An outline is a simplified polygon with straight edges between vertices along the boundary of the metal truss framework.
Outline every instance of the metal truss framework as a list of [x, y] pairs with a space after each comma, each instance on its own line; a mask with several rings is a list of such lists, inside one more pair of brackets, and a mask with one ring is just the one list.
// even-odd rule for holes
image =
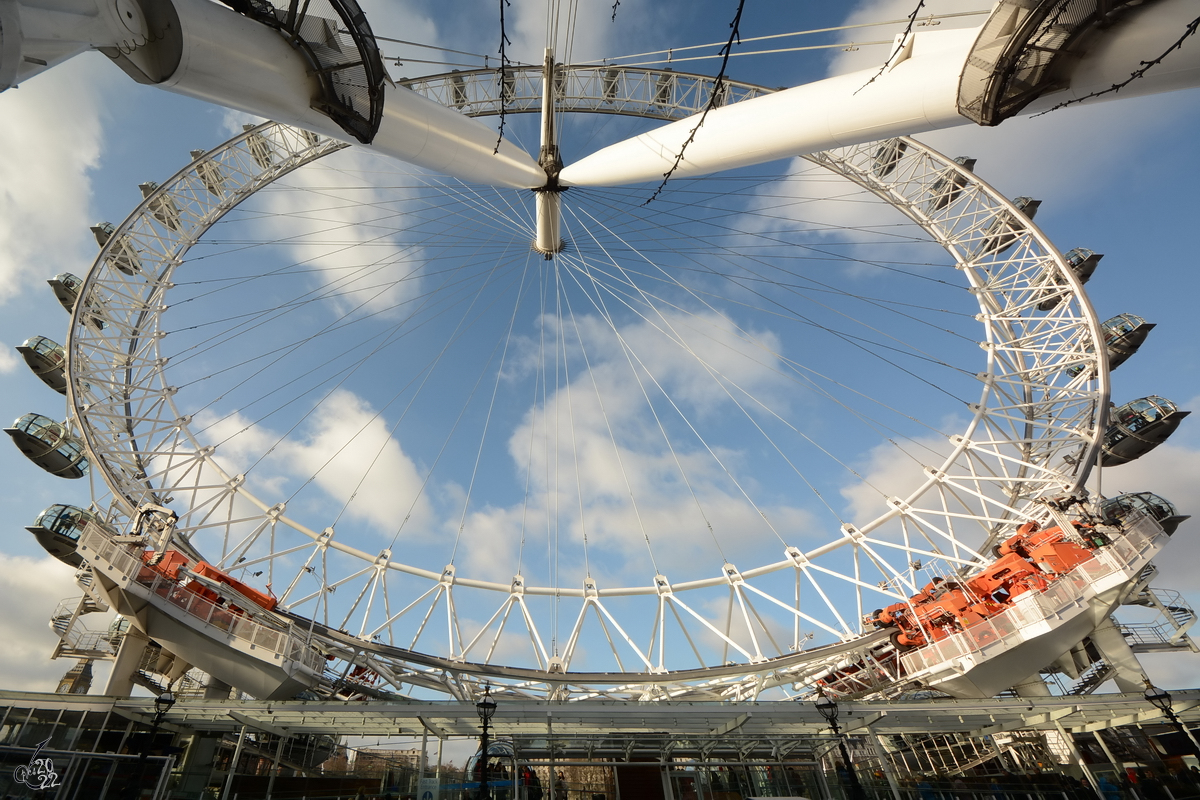
[[[805, 685], [852, 651], [866, 652], [880, 637], [862, 634], [858, 621], [874, 602], [904, 600], [924, 582], [913, 562], [941, 560], [948, 570], [969, 568], [1014, 524], [1049, 516], [1042, 499], [1080, 492], [1104, 431], [1108, 392], [1106, 358], [1098, 323], [1078, 280], [1049, 241], [1007, 200], [969, 171], [913, 140], [899, 139], [816, 154], [809, 159], [875, 193], [920, 225], [955, 258], [979, 304], [984, 362], [970, 424], [950, 442], [950, 456], [924, 468], [924, 484], [906, 497], [891, 497], [870, 524], [845, 526], [831, 542], [807, 551], [788, 546], [781, 560], [743, 570], [726, 563], [713, 578], [674, 584], [664, 575], [649, 576], [642, 586], [528, 586], [521, 578], [503, 585], [398, 561], [389, 550], [371, 554], [337, 538], [334, 528], [312, 529], [288, 515], [285, 506], [247, 492], [245, 475], [226, 473], [174, 404], [160, 345], [173, 275], [191, 247], [228, 211], [276, 179], [345, 145], [268, 122], [197, 158], [149, 196], [115, 231], [88, 275], [71, 322], [69, 408], [114, 499], [113, 522], [119, 527], [143, 502], [178, 504], [177, 544], [215, 535], [224, 543], [212, 563], [271, 569], [282, 555], [325, 567], [331, 552], [354, 556], [361, 566], [336, 577], [322, 570], [325, 590], [340, 589], [357, 597], [346, 617], [332, 615], [320, 592], [302, 596], [291, 577], [270, 575], [284, 590], [281, 604], [305, 620], [320, 649], [336, 658], [327, 673], [334, 683], [359, 664], [381, 677], [379, 688], [401, 693], [418, 686], [466, 699], [484, 679], [531, 696], [752, 699], [768, 688]], [[591, 67], [563, 69], [559, 108], [680, 119], [704, 106], [713, 81], [673, 72]], [[504, 84], [495, 70], [459, 73], [407, 82], [408, 87], [474, 115], [532, 110], [531, 98], [540, 96], [540, 71], [510, 70]], [[564, 652], [554, 657], [526, 599], [547, 595], [575, 602], [577, 615]], [[601, 674], [571, 672], [572, 651], [587, 620], [595, 620], [623, 671]], [[696, 636], [723, 641], [728, 663], [680, 671], [666, 643], [666, 627], [673, 619], [694, 651]], [[649, 646], [636, 643], [611, 607], [611, 598], [641, 598], [658, 623]], [[508, 624], [523, 627], [535, 654], [533, 667], [518, 668], [489, 663], [502, 633]], [[472, 604], [487, 603], [490, 619], [472, 639], [462, 635], [455, 609], [471, 591]], [[789, 572], [795, 575], [795, 599], [761, 589], [754, 579]], [[857, 618], [829, 598], [821, 583], [834, 581], [854, 589]], [[412, 644], [393, 641], [390, 626], [403, 616], [423, 618]], [[805, 651], [799, 625], [814, 626], [843, 643]], [[391, 597], [400, 578], [425, 580], [428, 588], [400, 604]], [[779, 644], [764, 618], [771, 613], [789, 621], [794, 640]], [[704, 614], [700, 599], [726, 595], [724, 626]], [[820, 558], [847, 547], [852, 554], [853, 570], [829, 569]], [[799, 607], [800, 582], [816, 590], [819, 614]], [[770, 90], [728, 83], [728, 103]], [[253, 548], [265, 546], [269, 555], [244, 561]]]
[[[828, 743], [828, 725], [810, 702], [649, 704], [628, 702], [552, 703], [500, 696], [492, 723], [497, 737], [520, 740], [525, 758], [547, 758], [551, 744], [556, 757], [620, 756], [609, 748], [630, 745], [637, 757], [671, 755], [685, 741], [731, 744], [756, 758], [768, 757], [784, 746], [802, 751]], [[1012, 698], [839, 703], [842, 730], [851, 735], [958, 733], [976, 737], [1022, 731], [1069, 731], [1083, 734], [1124, 726], [1157, 724], [1167, 719], [1140, 694], [1050, 698]], [[235, 733], [244, 725], [253, 730], [290, 735], [336, 735], [393, 738], [429, 735], [443, 739], [479, 737], [479, 720], [473, 703], [427, 702], [218, 701], [186, 699], [163, 714], [164, 729]], [[33, 709], [107, 712], [148, 725], [155, 715], [151, 698], [120, 699], [2, 691], [0, 705], [7, 709], [7, 721], [15, 724]], [[1173, 710], [1184, 723], [1200, 723], [1200, 691], [1172, 691]]]
[[[571, 66], [557, 64], [555, 68], [554, 104], [558, 112], [628, 115], [665, 120], [677, 120], [700, 112], [706, 107], [715, 91], [718, 95], [716, 105], [723, 106], [771, 93], [766, 87], [724, 79], [718, 88], [713, 77], [670, 70], [653, 70], [616, 66]], [[461, 71], [415, 79], [403, 79], [399, 83], [445, 106], [452, 107], [469, 116], [489, 116], [504, 113], [537, 113], [541, 111], [543, 92], [543, 66], [508, 66], [503, 74], [493, 69]]]

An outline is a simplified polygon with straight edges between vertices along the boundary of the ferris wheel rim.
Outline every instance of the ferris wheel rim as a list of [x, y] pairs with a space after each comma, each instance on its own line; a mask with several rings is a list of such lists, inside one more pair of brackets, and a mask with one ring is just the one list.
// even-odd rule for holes
[[[1095, 431], [1103, 429], [1103, 415], [1106, 409], [1107, 375], [1099, 362], [1103, 357], [1103, 348], [1094, 346], [1099, 340], [1099, 323], [1077, 279], [1069, 269], [1063, 268], [1062, 275], [1069, 290], [1063, 301], [1076, 300], [1081, 302], [1093, 342], [1093, 354], [1098, 363], [1093, 372], [1098, 385], [1093, 395], [1098, 408], [1091, 437], [1085, 444], [1085, 453], [1094, 452], [1100, 445]], [[215, 154], [235, 142], [246, 142], [251, 136], [260, 136], [284, 127], [265, 123], [211, 151], [201, 160], [194, 162], [152, 193], [118, 228], [112, 242], [132, 231], [135, 216], [153, 216], [156, 201], [169, 195], [173, 186], [187, 176], [195, 177], [204, 159], [211, 160]], [[318, 532], [289, 517], [277, 505], [273, 505], [242, 489], [239, 496], [250, 501], [274, 522], [281, 522], [313, 540], [364, 561], [375, 562], [379, 556], [351, 546], [337, 539], [330, 530]], [[994, 387], [986, 384], [981, 391], [981, 400], [965, 433], [961, 436], [943, 465], [950, 464], [971, 446], [970, 434], [980, 424], [987, 410], [986, 400]], [[921, 486], [889, 511], [858, 531], [868, 533], [884, 521], [905, 513], [904, 505], [921, 496], [943, 478], [932, 473]], [[91, 451], [97, 430], [85, 423], [91, 410], [83, 407], [72, 388], [68, 396], [68, 402], [80, 424]], [[230, 476], [192, 434], [185, 421], [180, 427], [197, 450], [197, 454], [227, 482], [236, 482], [239, 476]], [[588, 589], [559, 586], [527, 586], [522, 588], [526, 594], [565, 597], [585, 597]], [[660, 590], [652, 584], [622, 587], [595, 587], [594, 591], [601, 596], [653, 595]], [[786, 559], [745, 570], [739, 574], [744, 577], [753, 577], [770, 572], [796, 567], [798, 562], [790, 547]], [[454, 574], [451, 578], [455, 584], [508, 594], [512, 591], [512, 585], [491, 581], [484, 581]], [[446, 579], [446, 571], [438, 572], [388, 559], [386, 567], [434, 581]], [[126, 504], [130, 513], [137, 504], [155, 496], [151, 486], [139, 498], [128, 492], [129, 482], [125, 481], [123, 487], [114, 480], [110, 487]], [[1084, 454], [1073, 471], [1073, 481], [1065, 483], [1059, 488], [1066, 492], [1075, 491], [1085, 483], [1092, 459]], [[93, 290], [97, 266], [101, 269], [111, 268], [109, 260], [113, 246], [111, 242], [101, 252], [86, 279], [81, 295], [86, 297]], [[78, 303], [72, 318], [71, 347], [76, 344], [75, 330], [88, 330], [88, 319], [96, 316], [82, 303]], [[724, 574], [712, 578], [671, 584], [671, 590], [684, 590], [724, 585], [730, 579]], [[984, 188], [1006, 213], [1018, 211], [1009, 201], [973, 174], [965, 173], [972, 185]], [[1025, 230], [1056, 258], [1060, 269], [1062, 259], [1049, 241], [1036, 226], [1026, 223]], [[173, 420], [183, 419], [168, 388], [164, 383], [162, 403], [174, 413]], [[949, 160], [921, 144], [909, 139], [904, 139], [906, 147], [940, 158], [949, 165]], [[73, 388], [77, 380], [88, 380], [74, 373], [79, 363], [88, 363], [86, 358], [71, 358], [72, 379], [67, 383]], [[330, 144], [322, 143], [320, 156], [297, 162], [296, 167], [341, 148]], [[109, 461], [100, 457], [101, 471], [106, 482], [110, 481]], [[166, 309], [148, 305], [144, 313], [157, 314]], [[990, 366], [996, 357], [994, 347], [988, 350], [987, 359]], [[842, 546], [850, 535], [822, 547]], [[223, 210], [222, 215], [235, 207], [235, 202]], [[182, 252], [175, 252], [172, 257], [182, 260]], [[193, 245], [204, 232], [200, 231], [193, 238]], [[818, 164], [819, 154], [809, 159]], [[814, 555], [800, 553], [802, 559]], [[994, 331], [989, 327], [989, 338]]]
[[[202, 163], [223, 149], [275, 128], [288, 128], [267, 121], [229, 140], [180, 171], [146, 198], [117, 229], [113, 237], [114, 242], [131, 227], [130, 220], [151, 215], [156, 199], [169, 195], [173, 185], [189, 176], [193, 176]], [[343, 553], [368, 561], [376, 561], [378, 556], [338, 541], [327, 529], [319, 532], [284, 514], [276, 514], [275, 518], [315, 541], [320, 540]], [[981, 400], [963, 435], [943, 461], [942, 468], [954, 462], [968, 445], [966, 434], [975, 429], [986, 411], [985, 400], [991, 389], [985, 385]], [[524, 591], [531, 595], [584, 597], [586, 589], [557, 586], [525, 586]], [[252, 195], [253, 190], [235, 203], [221, 204], [221, 215], [207, 221], [203, 230], [197, 230], [186, 248], [171, 255], [174, 260], [182, 261], [187, 251], [211, 225]], [[795, 563], [795, 555], [785, 551], [788, 557], [772, 563], [740, 571], [741, 575], [748, 578], [792, 567]], [[647, 585], [609, 588], [597, 587], [597, 591], [605, 596], [651, 595], [659, 591], [652, 583]], [[511, 584], [473, 579], [455, 574], [454, 581], [463, 586], [507, 593], [511, 591]], [[387, 568], [435, 581], [443, 578], [446, 572], [424, 569], [412, 565], [389, 561]], [[327, 139], [315, 147], [313, 157], [302, 157], [289, 170], [277, 173], [274, 177], [281, 177], [292, 170], [342, 149], [341, 145], [330, 145]], [[672, 583], [672, 589], [682, 591], [723, 585], [728, 580], [723, 574], [712, 578]], [[986, 189], [1001, 206], [1011, 212], [1019, 211], [1009, 200], [981, 179], [971, 176], [972, 183]], [[1085, 456], [1079, 460], [1085, 468], [1077, 471], [1074, 485], [1063, 485], [1062, 491], [1069, 494], [1086, 483], [1091, 458]], [[243, 489], [238, 495], [268, 514], [276, 506]], [[884, 522], [902, 513], [897, 507], [858, 529], [868, 532]], [[206, 463], [226, 481], [238, 481], [237, 476], [230, 476], [216, 459], [206, 458]], [[907, 497], [904, 502], [921, 495], [939, 481], [935, 475], [930, 477]], [[935, 150], [904, 136], [905, 146], [939, 157]], [[72, 318], [72, 327], [78, 322], [82, 326], [89, 315], [84, 304], [79, 304]], [[1027, 229], [1045, 247], [1055, 253], [1047, 237], [1033, 224]], [[132, 514], [140, 501], [124, 492], [113, 492], [126, 501], [128, 513]], [[68, 393], [68, 401], [77, 419], [85, 419], [88, 412], [75, 405], [75, 395]], [[185, 425], [181, 427], [199, 454], [209, 449], [199, 442]], [[172, 409], [174, 420], [185, 417], [175, 406], [172, 392], [167, 391], [165, 401]], [[105, 247], [97, 257], [95, 265], [105, 264], [110, 247]], [[91, 447], [93, 429], [82, 425], [85, 440]], [[1096, 315], [1092, 311], [1088, 316], [1094, 324], [1096, 341], [1100, 341]], [[815, 164], [821, 164], [821, 153], [804, 158]], [[90, 270], [80, 295], [89, 292], [91, 275]], [[147, 490], [140, 502], [155, 498], [152, 490]], [[1081, 284], [1075, 287], [1078, 297], [1086, 299]], [[1091, 450], [1099, 450], [1099, 440], [1093, 436]], [[823, 554], [825, 548], [818, 548], [805, 557]], [[110, 476], [109, 470], [100, 468], [107, 482]], [[1068, 280], [1079, 280], [1067, 269]], [[96, 460], [107, 468], [108, 462], [102, 458]], [[844, 542], [835, 539], [831, 544], [841, 546]], [[73, 379], [68, 381], [68, 388], [76, 385]], [[1103, 429], [1101, 420], [1096, 426], [1097, 431]], [[947, 249], [954, 247], [953, 243], [945, 242]], [[961, 171], [965, 177], [973, 174]]]

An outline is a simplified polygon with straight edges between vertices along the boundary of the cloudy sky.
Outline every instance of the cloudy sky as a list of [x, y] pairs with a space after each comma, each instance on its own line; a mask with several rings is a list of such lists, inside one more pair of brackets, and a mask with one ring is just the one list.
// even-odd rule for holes
[[[1106, 255], [1088, 289], [1100, 318], [1131, 311], [1159, 324], [1143, 351], [1113, 376], [1113, 399], [1118, 403], [1152, 393], [1174, 399], [1182, 408], [1200, 408], [1200, 369], [1197, 365], [1193, 228], [1199, 206], [1188, 180], [1200, 172], [1193, 134], [1200, 119], [1200, 94], [1194, 91], [1108, 103], [1007, 122], [995, 129], [962, 128], [920, 137], [947, 154], [975, 156], [978, 173], [1008, 196], [1031, 195], [1044, 201], [1036, 221], [1063, 251], [1081, 245]], [[67, 320], [44, 281], [58, 272], [84, 273], [96, 253], [88, 226], [99, 220], [120, 221], [141, 199], [137, 183], [165, 179], [186, 163], [188, 150], [211, 148], [241, 128], [242, 116], [134, 84], [97, 54], [88, 54], [0, 96], [0, 399], [10, 420], [32, 410], [61, 418], [63, 400], [39, 383], [12, 348], [36, 333], [63, 341]], [[46, 622], [60, 600], [77, 594], [68, 568], [47, 557], [22, 528], [50, 503], [88, 504], [86, 480], [70, 483], [42, 474], [8, 444], [0, 450], [0, 469], [10, 489], [0, 500], [9, 531], [0, 548], [0, 577], [9, 606], [0, 630], [10, 644], [0, 655], [0, 686], [49, 690], [71, 663], [47, 659], [54, 643]], [[334, 393], [328, 406], [337, 412], [313, 419], [303, 441], [276, 450], [273, 478], [283, 484], [303, 474], [329, 494], [362, 494], [379, 500], [350, 507], [348, 514], [373, 523], [410, 515], [426, 524], [469, 527], [496, 550], [475, 549], [469, 562], [481, 570], [498, 563], [496, 580], [507, 580], [521, 507], [490, 501], [456, 517], [467, 482], [445, 483], [415, 506], [397, 500], [385, 485], [360, 484], [326, 454], [340, 427], [368, 430], [381, 419], [367, 397]], [[611, 2], [587, 3], [572, 27], [563, 19], [557, 44], [579, 62], [722, 41], [735, 3], [621, 0], [613, 23]], [[850, 47], [732, 59], [731, 76], [774, 86], [791, 85], [880, 62], [887, 50], [867, 42], [890, 40], [899, 27], [859, 28], [802, 40]], [[366, 5], [377, 35], [493, 55], [499, 42], [494, 3], [480, 1], [475, 15], [456, 7], [452, 20], [433, 2]], [[1105, 471], [1105, 492], [1153, 490], [1200, 517], [1195, 478], [1200, 464], [1200, 431], [1187, 422], [1170, 442], [1134, 464]], [[910, 2], [859, 3], [848, 17], [781, 2], [749, 2], [741, 29], [744, 38], [855, 23], [902, 19]], [[692, 319], [710, 350], [703, 359], [733, 375], [732, 382], [760, 397], [772, 396], [771, 361], [738, 350], [746, 345], [722, 317]], [[1160, 561], [1159, 584], [1200, 601], [1193, 526], [1185, 523]], [[547, 42], [544, 4], [514, 0], [509, 13], [510, 57], [533, 64]], [[384, 45], [394, 77], [480, 65], [478, 58], [396, 44]], [[688, 561], [693, 545], [686, 532], [668, 533], [688, 502], [681, 492], [644, 513], [662, 531], [663, 570]], [[270, 449], [278, 430], [227, 414], [210, 424], [231, 450], [252, 453]], [[648, 369], [668, 376], [699, 418], [710, 412], [703, 387], [664, 350]], [[646, 454], [639, 472], [615, 482], [613, 466], [593, 459], [587, 479], [613, 498], [628, 490], [627, 482], [653, 482], [662, 465]], [[417, 485], [424, 479], [417, 459], [391, 444], [377, 453], [393, 483]], [[1194, 685], [1195, 658], [1146, 659], [1151, 676], [1166, 686]], [[712, 488], [712, 513], [717, 525], [742, 513], [737, 498]], [[548, 463], [529, 461], [533, 490], [556, 493]], [[338, 303], [382, 307], [405, 298], [361, 294], [340, 293]], [[782, 504], [767, 508], [780, 525], [803, 526], [805, 511]], [[715, 72], [712, 46], [671, 56], [706, 54], [708, 60], [674, 63], [680, 70]], [[534, 344], [505, 355], [506, 374], [519, 377]], [[513, 453], [537, 433], [532, 416], [507, 439]], [[581, 335], [603, 352], [621, 352], [604, 330], [587, 331]], [[589, 369], [616, 385], [620, 376], [608, 363], [591, 363]], [[340, 267], [324, 251], [314, 258], [330, 276]], [[304, 207], [274, 208], [276, 214], [303, 218]], [[769, 41], [743, 43], [742, 51], [774, 48]], [[683, 322], [671, 328], [676, 337], [689, 337]], [[637, 540], [633, 526], [612, 524]], [[351, 161], [344, 172], [369, 168]], [[770, 342], [766, 327], [753, 338]], [[609, 435], [597, 425], [595, 439]]]

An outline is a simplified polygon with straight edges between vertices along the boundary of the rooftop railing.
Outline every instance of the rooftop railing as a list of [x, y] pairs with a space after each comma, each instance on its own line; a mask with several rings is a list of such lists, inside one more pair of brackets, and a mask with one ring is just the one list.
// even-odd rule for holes
[[96, 525], [88, 523], [80, 540], [80, 549], [95, 569], [119, 573], [154, 597], [177, 608], [197, 622], [213, 627], [230, 636], [269, 654], [263, 660], [272, 660], [271, 655], [295, 662], [319, 674], [324, 669], [325, 657], [310, 646], [306, 638], [294, 632], [290, 623], [280, 623], [279, 627], [268, 626], [254, 619], [246, 613], [227, 604], [219, 604], [147, 567], [137, 552], [131, 550], [129, 545], [114, 541], [108, 532]]
[[1070, 615], [1071, 609], [1082, 608], [1097, 592], [1096, 586], [1110, 576], [1121, 575], [1140, 569], [1162, 530], [1150, 517], [1140, 516], [1129, 524], [1124, 533], [1110, 544], [1095, 551], [1093, 557], [1050, 583], [1044, 591], [1023, 594], [1007, 610], [942, 639], [902, 655], [901, 662], [907, 674], [911, 675], [937, 667], [959, 657], [973, 655], [991, 657], [1045, 633], [1050, 622]]

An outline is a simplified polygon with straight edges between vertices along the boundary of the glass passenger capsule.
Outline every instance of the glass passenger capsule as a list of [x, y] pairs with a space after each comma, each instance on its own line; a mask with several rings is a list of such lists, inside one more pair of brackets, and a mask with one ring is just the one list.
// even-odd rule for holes
[[[967, 182], [967, 178], [958, 171], [948, 167], [939, 176], [933, 183], [929, 192], [929, 198], [926, 204], [926, 212], [930, 213], [944, 209], [956, 200]], [[969, 172], [973, 172], [977, 159], [965, 156], [955, 157], [954, 162]]]
[[907, 144], [900, 139], [892, 139], [882, 143], [874, 154], [872, 171], [876, 177], [883, 179], [892, 174], [908, 148]]
[[1156, 324], [1147, 322], [1138, 316], [1126, 313], [1118, 315], [1102, 323], [1105, 344], [1108, 354], [1110, 370], [1114, 369], [1136, 353]]
[[[611, 104], [616, 98], [622, 72], [619, 68], [608, 68], [602, 79], [602, 91], [605, 102]], [[722, 81], [722, 86], [726, 85]]]
[[196, 163], [196, 173], [208, 192], [217, 197], [223, 196], [226, 190], [226, 179], [218, 163], [202, 160], [207, 152], [203, 150], [191, 150], [190, 155]]
[[61, 394], [66, 394], [66, 355], [63, 346], [43, 336], [34, 336], [16, 347], [34, 374], [48, 386]]
[[[672, 73], [671, 68], [664, 68], [656, 78], [655, 87], [654, 104], [662, 108], [670, 107], [673, 102], [674, 91], [677, 79]], [[561, 83], [556, 70], [556, 92], [560, 97], [563, 91], [558, 88]], [[457, 105], [459, 101], [458, 91], [460, 87], [456, 86], [454, 97], [456, 106], [461, 109], [462, 105]]]
[[93, 512], [76, 506], [64, 504], [54, 504], [42, 511], [31, 525], [26, 528], [46, 551], [59, 560], [74, 567], [82, 566], [82, 559], [76, 552], [79, 538], [86, 524], [91, 523], [105, 527], [111, 532], [116, 533]]
[[112, 222], [102, 221], [90, 226], [99, 248], [105, 246], [111, 238], [115, 231], [115, 227]]
[[1012, 245], [1018, 236], [1025, 228], [1025, 220], [1033, 220], [1042, 201], [1025, 196], [1013, 198], [1013, 204], [1025, 219], [1018, 217], [1007, 211], [1001, 212], [986, 230], [978, 255], [999, 254]]
[[1090, 279], [1103, 255], [1087, 248], [1074, 248], [1063, 255], [1064, 259], [1069, 267], [1074, 271], [1082, 283], [1086, 283]]
[[[1102, 323], [1102, 333], [1108, 357], [1110, 371], [1115, 369], [1134, 355], [1145, 341], [1150, 331], [1156, 327], [1156, 323], [1149, 323], [1136, 315], [1125, 313], [1113, 317]], [[1083, 372], [1083, 366], [1076, 366], [1067, 371], [1072, 377]]]
[[1190, 518], [1190, 515], [1181, 515], [1173, 504], [1160, 496], [1149, 492], [1140, 492], [1120, 495], [1103, 501], [1100, 507], [1100, 515], [1107, 522], [1123, 526], [1129, 517], [1137, 513], [1145, 514], [1157, 520], [1168, 535], [1172, 535], [1181, 523]]
[[[83, 280], [72, 273], [61, 273], [47, 281], [52, 288], [58, 301], [69, 313], [73, 313], [77, 301], [83, 285]], [[101, 318], [93, 314], [87, 314], [84, 319], [90, 325], [99, 329], [103, 329], [107, 325]], [[93, 303], [87, 303], [86, 307], [90, 310], [94, 310]]]
[[253, 159], [262, 170], [270, 169], [274, 162], [274, 151], [269, 141], [259, 133], [254, 131], [255, 126], [251, 124], [245, 124], [242, 129], [247, 133], [246, 140], [247, 147]]
[[181, 215], [177, 205], [169, 194], [154, 196], [160, 185], [155, 181], [150, 181], [145, 183], [139, 184], [139, 188], [145, 200], [149, 201], [147, 207], [154, 219], [164, 226], [173, 231], [179, 231], [181, 227]]
[[[113, 267], [128, 275], [133, 275], [141, 270], [141, 264], [137, 251], [125, 236], [121, 236], [113, 243], [105, 260]], [[103, 248], [113, 237], [115, 233], [115, 226], [110, 222], [100, 222], [90, 227], [99, 246]]]
[[[1103, 255], [1084, 248], [1075, 248], [1064, 254], [1065, 265], [1074, 272], [1081, 283], [1086, 284], [1090, 279]], [[1043, 298], [1038, 305], [1039, 310], [1049, 310], [1055, 307], [1061, 300], [1063, 296], [1061, 289], [1067, 285], [1067, 281], [1054, 270], [1046, 282], [1047, 288], [1042, 291]]]
[[1149, 396], [1132, 401], [1112, 411], [1109, 424], [1104, 434], [1103, 447], [1099, 462], [1101, 466], [1115, 466], [1129, 462], [1149, 452], [1168, 438], [1190, 412], [1180, 411], [1174, 403], [1161, 397]]
[[73, 312], [76, 303], [83, 283], [82, 279], [72, 273], [64, 272], [47, 281], [52, 288], [56, 298], [68, 313]]
[[3, 429], [12, 438], [19, 450], [38, 466], [53, 474], [68, 478], [82, 478], [88, 471], [89, 465], [82, 442], [68, 432], [67, 426], [41, 414], [29, 413], [15, 421], [12, 427]]

